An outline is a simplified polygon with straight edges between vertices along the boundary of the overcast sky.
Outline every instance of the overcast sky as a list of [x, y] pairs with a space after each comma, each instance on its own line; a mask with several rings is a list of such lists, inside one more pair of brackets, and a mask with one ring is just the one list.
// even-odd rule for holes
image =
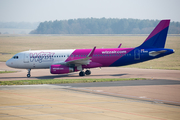
[[101, 17], [110, 18], [124, 18], [147, 19], [159, 19], [157, 20], [166, 19], [171, 19], [171, 21], [179, 21], [180, 23], [180, 0], [0, 0], [0, 22], [40, 22], [49, 21], [70, 19], [83, 18], [91, 18], [89, 17], [98, 18], [103, 18]]

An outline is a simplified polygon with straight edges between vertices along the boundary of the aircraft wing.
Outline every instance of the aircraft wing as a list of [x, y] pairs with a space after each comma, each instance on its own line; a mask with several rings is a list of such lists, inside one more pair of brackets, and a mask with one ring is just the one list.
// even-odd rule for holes
[[88, 57], [84, 58], [73, 60], [60, 63], [56, 63], [58, 64], [65, 65], [70, 66], [68, 65], [73, 65], [77, 66], [86, 65], [90, 63], [91, 62], [90, 58], [91, 59], [96, 48], [96, 45], [87, 56]]

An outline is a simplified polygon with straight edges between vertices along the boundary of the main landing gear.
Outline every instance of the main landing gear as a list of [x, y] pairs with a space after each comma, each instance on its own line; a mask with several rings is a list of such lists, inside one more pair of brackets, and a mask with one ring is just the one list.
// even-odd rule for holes
[[27, 76], [28, 78], [32, 76], [30, 74], [31, 69], [28, 69], [28, 73]]
[[81, 76], [90, 75], [91, 73], [91, 71], [89, 70], [84, 71], [86, 72], [83, 71], [79, 72], [79, 76]]

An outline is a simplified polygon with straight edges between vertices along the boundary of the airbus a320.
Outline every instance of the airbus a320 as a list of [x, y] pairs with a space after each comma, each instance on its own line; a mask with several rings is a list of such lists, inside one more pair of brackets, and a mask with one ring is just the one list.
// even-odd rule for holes
[[44, 50], [26, 51], [18, 53], [6, 62], [6, 65], [13, 68], [26, 69], [28, 69], [28, 72], [27, 77], [30, 77], [32, 75], [30, 73], [31, 69], [50, 69], [51, 74], [66, 74], [68, 73], [80, 71], [78, 76], [83, 76], [92, 74], [91, 73], [90, 68], [103, 67], [111, 67], [122, 66], [139, 63], [142, 62], [158, 58], [174, 53], [174, 49], [170, 49], [164, 48], [168, 31], [170, 20], [163, 20], [159, 22], [159, 23], [147, 38], [140, 46], [133, 48], [120, 48], [121, 44], [116, 48], [106, 48], [96, 49], [96, 46], [92, 49], [78, 49], [56, 50]]

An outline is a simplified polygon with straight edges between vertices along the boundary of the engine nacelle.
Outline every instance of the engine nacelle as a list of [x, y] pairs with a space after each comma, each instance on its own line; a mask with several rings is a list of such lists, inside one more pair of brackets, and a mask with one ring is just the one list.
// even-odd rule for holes
[[74, 72], [74, 68], [69, 67], [64, 65], [51, 65], [50, 70], [51, 74], [64, 74], [72, 72]]

